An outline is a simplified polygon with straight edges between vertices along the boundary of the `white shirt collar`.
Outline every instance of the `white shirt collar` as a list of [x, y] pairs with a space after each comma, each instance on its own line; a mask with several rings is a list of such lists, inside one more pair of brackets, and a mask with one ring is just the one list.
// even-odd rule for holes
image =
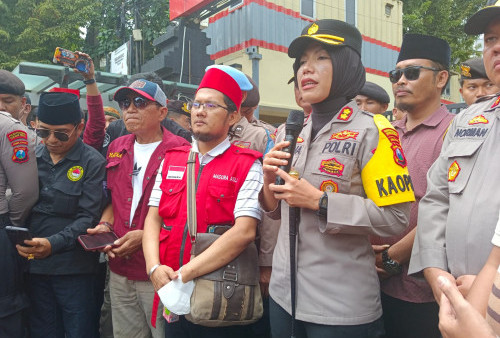
[[199, 151], [198, 144], [197, 140], [193, 139], [192, 146], [192, 151], [198, 153], [198, 155], [199, 161], [201, 165], [205, 165], [209, 163], [212, 159], [219, 155], [223, 154], [230, 146], [229, 138], [227, 136], [223, 141], [209, 151], [204, 155], [202, 155]]

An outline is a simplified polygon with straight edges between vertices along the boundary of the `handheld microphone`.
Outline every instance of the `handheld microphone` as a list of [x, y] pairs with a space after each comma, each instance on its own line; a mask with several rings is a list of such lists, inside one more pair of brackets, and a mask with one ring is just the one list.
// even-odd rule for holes
[[[290, 143], [288, 147], [282, 148], [281, 152], [282, 151], [286, 152], [291, 154], [290, 158], [286, 160], [288, 161], [287, 165], [280, 166], [279, 168], [288, 173], [290, 171], [293, 157], [295, 150], [298, 136], [303, 128], [304, 120], [304, 112], [300, 110], [292, 110], [289, 114], [286, 122], [285, 129], [285, 137], [284, 141], [289, 141]], [[284, 181], [281, 177], [277, 176], [275, 183], [277, 185], [284, 185]]]

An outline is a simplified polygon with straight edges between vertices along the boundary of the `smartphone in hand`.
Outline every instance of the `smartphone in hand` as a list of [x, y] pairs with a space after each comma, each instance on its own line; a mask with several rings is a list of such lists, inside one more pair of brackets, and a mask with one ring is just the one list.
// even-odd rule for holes
[[112, 232], [107, 232], [95, 234], [91, 235], [92, 234], [82, 235], [78, 236], [78, 240], [84, 249], [88, 251], [92, 251], [101, 249], [109, 245], [113, 245], [113, 243], [119, 238], [115, 233], [111, 231]]
[[89, 71], [89, 60], [82, 56], [78, 55], [71, 51], [60, 47], [57, 47], [54, 53], [53, 62], [59, 64], [72, 68], [76, 68], [78, 71], [88, 73]]
[[22, 246], [26, 246], [28, 245], [24, 244], [24, 240], [31, 240], [32, 236], [27, 228], [12, 226], [6, 226], [5, 229], [9, 238], [13, 245], [14, 246], [18, 244]]

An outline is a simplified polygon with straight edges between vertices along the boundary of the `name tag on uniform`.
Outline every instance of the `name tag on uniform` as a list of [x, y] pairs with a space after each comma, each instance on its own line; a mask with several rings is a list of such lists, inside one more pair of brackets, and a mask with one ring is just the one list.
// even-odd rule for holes
[[167, 171], [166, 179], [181, 180], [182, 180], [184, 174], [186, 170], [186, 167], [182, 166], [169, 166], [168, 173]]

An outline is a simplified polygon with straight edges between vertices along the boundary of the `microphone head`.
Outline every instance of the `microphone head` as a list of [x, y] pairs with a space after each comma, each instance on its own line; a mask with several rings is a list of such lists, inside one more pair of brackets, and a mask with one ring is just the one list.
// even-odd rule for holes
[[304, 112], [300, 110], [292, 110], [289, 114], [285, 126], [286, 130], [291, 130], [300, 132], [302, 130], [304, 122]]

